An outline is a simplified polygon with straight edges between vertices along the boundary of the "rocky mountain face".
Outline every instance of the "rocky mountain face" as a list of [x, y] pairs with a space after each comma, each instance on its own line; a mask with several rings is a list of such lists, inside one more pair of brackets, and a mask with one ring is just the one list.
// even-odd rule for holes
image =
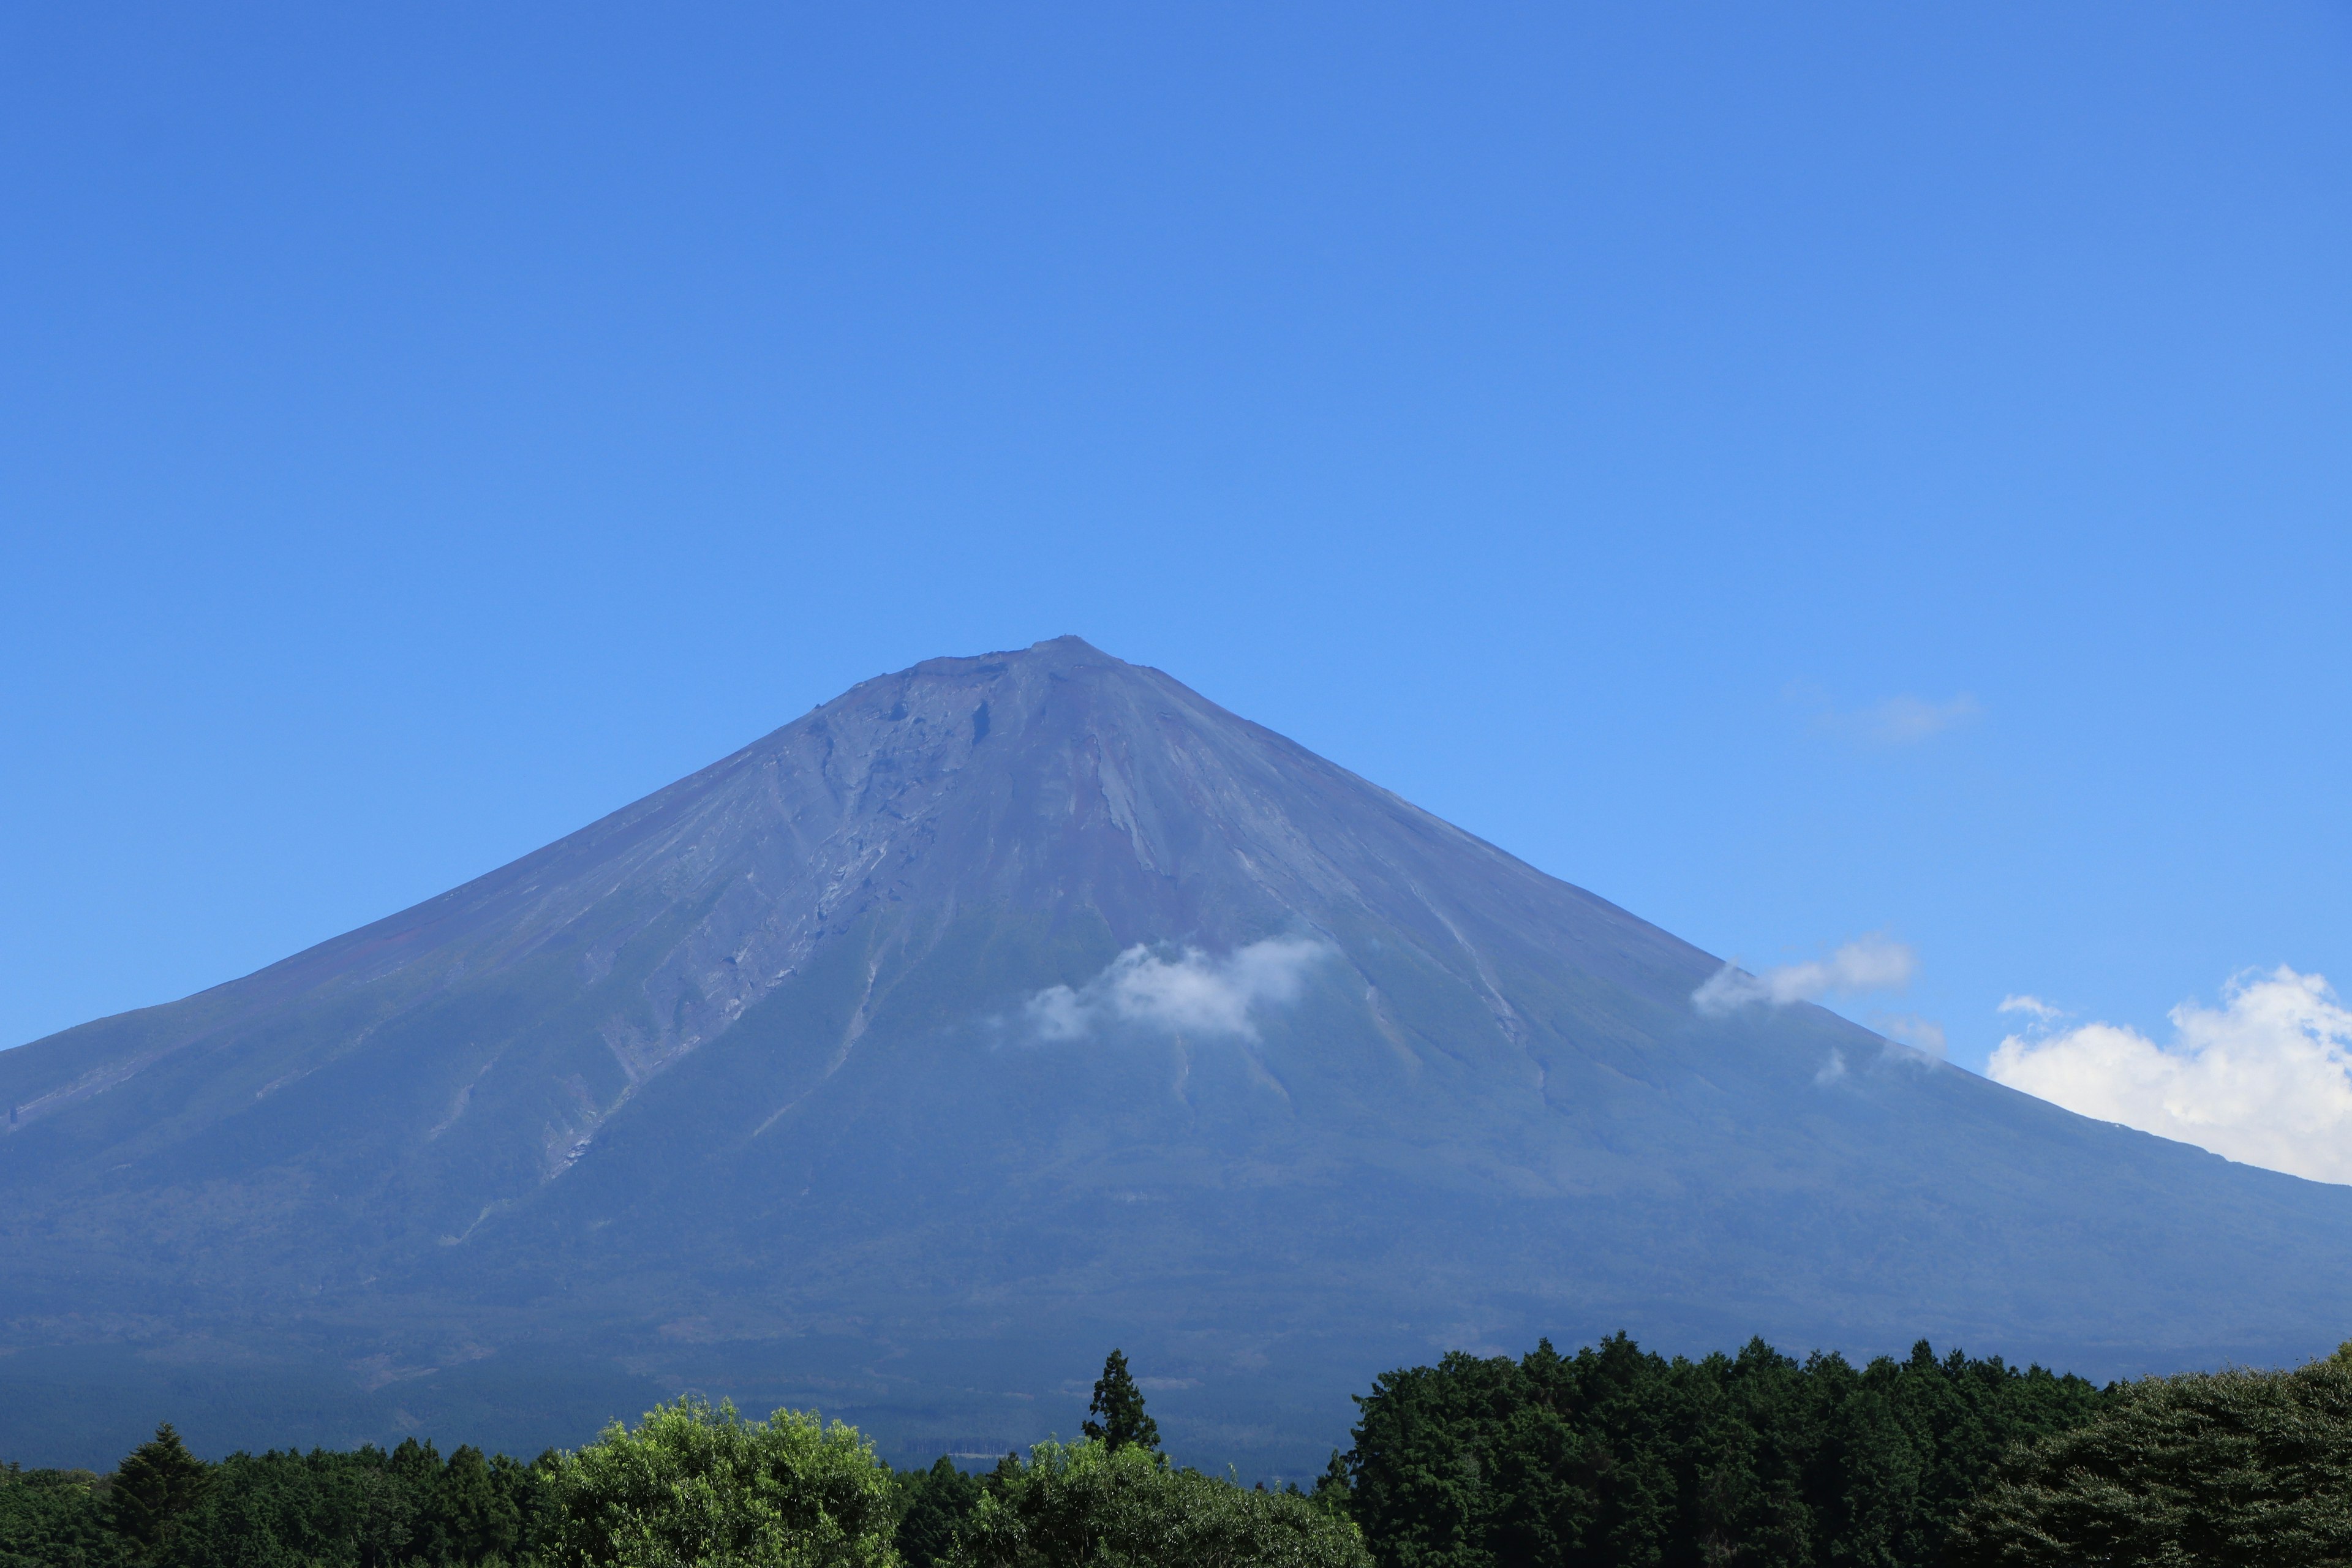
[[2060, 1112], [1801, 1005], [1704, 1016], [1690, 999], [1718, 962], [1147, 670], [1066, 637], [1017, 653], [929, 662], [866, 683], [713, 766], [478, 881], [226, 986], [0, 1053], [0, 1453], [33, 1461], [109, 1458], [166, 1415], [202, 1444], [345, 1442], [416, 1429], [532, 1450], [685, 1387], [822, 1408], [864, 1424], [899, 1461], [1072, 1432], [1105, 1350], [1126, 1347], [1180, 1456], [1271, 1473], [1318, 1470], [1370, 1375], [1401, 1361], [1614, 1331], [1696, 1352], [1764, 1333], [1791, 1348], [1904, 1349], [1917, 1336], [2105, 1374], [2205, 1361], [2307, 1356], [2340, 1340], [2352, 1291], [2352, 1195]]

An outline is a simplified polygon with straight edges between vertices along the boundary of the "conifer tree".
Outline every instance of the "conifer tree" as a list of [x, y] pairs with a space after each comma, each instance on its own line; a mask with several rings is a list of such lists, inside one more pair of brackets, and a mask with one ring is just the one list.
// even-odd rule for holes
[[1143, 1396], [1130, 1373], [1123, 1352], [1115, 1348], [1107, 1358], [1102, 1375], [1095, 1384], [1088, 1416], [1082, 1428], [1085, 1436], [1100, 1442], [1112, 1452], [1132, 1444], [1157, 1453], [1160, 1443], [1155, 1421], [1145, 1413]]
[[109, 1497], [111, 1527], [144, 1559], [158, 1556], [170, 1545], [182, 1521], [198, 1506], [210, 1484], [210, 1468], [188, 1452], [173, 1426], [166, 1421], [158, 1427], [154, 1437], [132, 1451], [119, 1465]]

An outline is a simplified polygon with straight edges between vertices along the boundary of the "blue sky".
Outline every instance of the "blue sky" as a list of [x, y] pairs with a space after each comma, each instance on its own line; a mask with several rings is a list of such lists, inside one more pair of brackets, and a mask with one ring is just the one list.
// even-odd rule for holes
[[2338, 5], [1627, 7], [15, 7], [0, 19], [0, 1039], [11, 1042], [224, 980], [469, 878], [722, 754], [871, 673], [1073, 631], [1183, 680], [1528, 858], [1750, 968], [1811, 959], [1875, 932], [1916, 954], [1910, 987], [1839, 1004], [1932, 1020], [1972, 1068], [2018, 1025], [2011, 993], [2160, 1037], [2167, 1010], [2253, 965], [2352, 980], [2345, 772], [2352, 545], [2352, 15]]

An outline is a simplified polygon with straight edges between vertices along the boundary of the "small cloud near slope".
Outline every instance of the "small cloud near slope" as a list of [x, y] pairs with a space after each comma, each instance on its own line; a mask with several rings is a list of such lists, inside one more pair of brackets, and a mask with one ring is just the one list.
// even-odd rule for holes
[[1054, 985], [1030, 998], [1024, 1012], [1038, 1037], [1047, 1039], [1073, 1039], [1113, 1021], [1192, 1035], [1257, 1038], [1256, 1015], [1264, 1008], [1291, 1005], [1302, 994], [1309, 968], [1338, 951], [1326, 942], [1304, 937], [1278, 937], [1249, 944], [1219, 957], [1189, 947], [1166, 959], [1141, 944], [1129, 948], [1084, 986]]
[[1785, 1005], [1833, 994], [1899, 990], [1907, 985], [1918, 968], [1916, 954], [1910, 946], [1874, 934], [1843, 945], [1826, 958], [1775, 966], [1753, 974], [1727, 963], [1693, 993], [1693, 1003], [1701, 1013], [1719, 1016], [1750, 1005]]

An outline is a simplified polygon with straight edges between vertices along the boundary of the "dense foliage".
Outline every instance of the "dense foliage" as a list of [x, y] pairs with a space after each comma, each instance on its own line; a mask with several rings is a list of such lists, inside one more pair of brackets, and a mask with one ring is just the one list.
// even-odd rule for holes
[[146, 1561], [169, 1555], [212, 1489], [213, 1478], [207, 1467], [189, 1452], [169, 1422], [161, 1425], [154, 1437], [126, 1457], [113, 1475], [105, 1500], [112, 1530], [134, 1556]]
[[1934, 1565], [1963, 1508], [2010, 1443], [2080, 1425], [2099, 1408], [2102, 1394], [2082, 1380], [1915, 1347], [1907, 1362], [1879, 1359], [1858, 1370], [1834, 1353], [1798, 1363], [1756, 1340], [1736, 1356], [1665, 1360], [1621, 1335], [1566, 1357], [1546, 1342], [1522, 1360], [1450, 1355], [1438, 1364], [1384, 1374], [1366, 1398], [1347, 1467], [1352, 1511], [1383, 1568], [1487, 1568], [1497, 1565], [1676, 1568], [1686, 1563]]
[[957, 1467], [951, 1459], [942, 1455], [929, 1469], [903, 1472], [898, 1478], [900, 1512], [897, 1541], [906, 1568], [941, 1568], [950, 1562], [964, 1522], [976, 1507], [986, 1483]]
[[614, 1423], [594, 1443], [560, 1458], [552, 1477], [555, 1521], [543, 1554], [551, 1568], [667, 1568], [677, 1564], [713, 1563], [734, 1568], [895, 1568], [896, 1497], [889, 1471], [857, 1432], [838, 1421], [825, 1427], [815, 1415], [780, 1410], [767, 1421], [745, 1420], [729, 1404], [715, 1407], [691, 1397], [656, 1408], [634, 1432]]
[[393, 1450], [241, 1453], [204, 1464], [166, 1426], [107, 1475], [0, 1469], [0, 1568], [1677, 1568], [1730, 1564], [1949, 1568], [2303, 1563], [2352, 1567], [2352, 1349], [2297, 1372], [2194, 1374], [2110, 1387], [1917, 1346], [1906, 1361], [1795, 1360], [1755, 1341], [1736, 1356], [1666, 1360], [1620, 1335], [1565, 1357], [1546, 1343], [1520, 1360], [1461, 1355], [1383, 1375], [1362, 1399], [1353, 1442], [1312, 1491], [1252, 1489], [1168, 1462], [1123, 1355], [1106, 1363], [1083, 1441], [1043, 1444], [978, 1476], [950, 1462], [894, 1474], [853, 1429], [784, 1410], [761, 1422], [691, 1398], [656, 1408], [634, 1430], [614, 1424], [584, 1447], [530, 1463], [407, 1440]]
[[23, 1470], [13, 1464], [0, 1474], [0, 1568], [110, 1568], [125, 1561], [121, 1542], [110, 1530], [99, 1491], [102, 1479], [87, 1470]]
[[0, 1478], [0, 1568], [479, 1568], [513, 1563], [534, 1548], [544, 1535], [549, 1458], [537, 1468], [462, 1447], [445, 1463], [431, 1444], [408, 1441], [391, 1450], [239, 1453], [209, 1467], [187, 1456], [167, 1426], [107, 1479], [79, 1472], [18, 1472]]
[[2095, 1420], [2012, 1453], [1967, 1515], [1955, 1543], [1955, 1563], [1991, 1568], [2097, 1563], [2122, 1568], [2194, 1568], [2278, 1563], [2319, 1568], [2352, 1563], [2352, 1367], [2339, 1358], [2283, 1374], [2239, 1371], [2151, 1379], [2120, 1388]]
[[1261, 1565], [1265, 1568], [1370, 1568], [1356, 1527], [1295, 1493], [1252, 1491], [1192, 1469], [1176, 1468], [1139, 1442], [1118, 1447], [1089, 1437], [1070, 1445], [1048, 1442], [1034, 1447], [1027, 1462], [1001, 1465], [965, 1524], [950, 1563], [957, 1568], [1159, 1568], [1162, 1565]]

